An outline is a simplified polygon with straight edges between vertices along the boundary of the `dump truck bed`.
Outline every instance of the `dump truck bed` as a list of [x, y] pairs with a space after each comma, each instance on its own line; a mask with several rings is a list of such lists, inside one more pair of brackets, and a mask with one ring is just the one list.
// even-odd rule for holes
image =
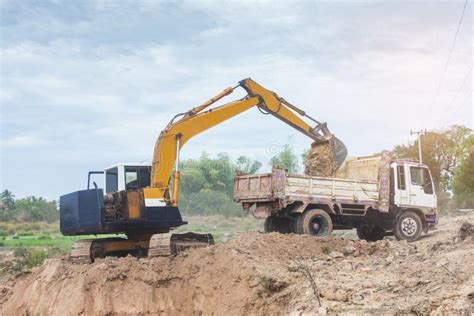
[[234, 201], [242, 203], [252, 203], [278, 201], [285, 205], [297, 201], [343, 203], [353, 203], [376, 204], [379, 200], [379, 193], [378, 182], [374, 181], [361, 181], [345, 179], [316, 177], [296, 174], [288, 174], [283, 170], [276, 169], [269, 173], [250, 175], [237, 175], [234, 180]]

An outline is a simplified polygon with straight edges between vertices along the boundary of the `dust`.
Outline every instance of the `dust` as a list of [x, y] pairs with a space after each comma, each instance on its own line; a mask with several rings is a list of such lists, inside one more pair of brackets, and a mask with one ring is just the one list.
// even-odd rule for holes
[[[65, 258], [50, 259], [29, 273], [0, 284], [0, 315], [26, 315], [116, 314], [247, 314], [252, 315], [337, 313], [344, 314], [468, 314], [474, 312], [474, 247], [466, 240], [454, 242], [461, 225], [459, 219], [442, 219], [440, 229], [413, 243], [400, 242], [393, 239], [371, 242], [348, 239], [319, 239], [303, 235], [251, 232], [241, 234], [226, 243], [189, 251], [172, 258], [137, 259], [132, 257], [97, 260], [94, 264], [72, 264]], [[474, 214], [468, 218], [461, 218], [462, 222], [474, 220]]]
[[333, 151], [330, 142], [317, 145], [313, 145], [308, 154], [304, 163], [305, 167], [305, 174], [307, 175], [321, 177], [333, 177], [337, 169], [336, 166], [336, 162], [334, 158]]

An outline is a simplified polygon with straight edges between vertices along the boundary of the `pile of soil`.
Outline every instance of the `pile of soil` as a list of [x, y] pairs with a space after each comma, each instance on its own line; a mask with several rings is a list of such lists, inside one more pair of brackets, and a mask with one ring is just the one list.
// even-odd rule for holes
[[337, 165], [334, 157], [332, 148], [330, 142], [317, 145], [313, 145], [308, 154], [304, 163], [305, 167], [305, 174], [307, 175], [319, 177], [333, 177], [337, 169]]
[[[72, 264], [65, 258], [50, 259], [30, 273], [17, 276], [0, 286], [0, 315], [32, 314], [57, 315], [82, 314], [255, 314], [293, 314], [327, 312], [359, 314], [404, 313], [468, 313], [474, 310], [474, 248], [471, 239], [461, 240], [458, 235], [461, 224], [458, 219], [442, 222], [441, 229], [428, 235], [414, 243], [399, 242], [392, 239], [369, 243], [361, 240], [341, 239], [319, 239], [302, 235], [251, 232], [242, 234], [226, 243], [203, 249], [195, 249], [172, 258], [137, 259], [132, 257], [99, 259], [93, 264]], [[474, 222], [473, 215], [461, 221]]]
[[468, 222], [464, 222], [461, 226], [459, 230], [459, 237], [461, 240], [465, 240], [468, 238], [472, 238], [473, 235], [474, 237], [474, 225]]

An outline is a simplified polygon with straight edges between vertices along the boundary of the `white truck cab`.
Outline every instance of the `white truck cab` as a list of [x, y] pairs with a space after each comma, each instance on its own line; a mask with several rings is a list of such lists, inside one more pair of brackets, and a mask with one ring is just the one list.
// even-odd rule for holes
[[432, 212], [436, 210], [437, 206], [437, 199], [430, 171], [426, 165], [415, 162], [403, 160], [396, 160], [391, 163], [391, 169], [393, 185], [393, 204], [394, 204], [402, 208], [417, 208], [422, 210], [425, 212]]

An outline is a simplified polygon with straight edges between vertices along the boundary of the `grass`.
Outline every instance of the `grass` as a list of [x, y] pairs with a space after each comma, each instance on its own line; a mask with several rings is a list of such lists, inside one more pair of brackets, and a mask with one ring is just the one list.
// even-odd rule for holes
[[[59, 231], [59, 223], [42, 223], [44, 222], [31, 223], [5, 222], [0, 224], [0, 249], [14, 249], [18, 247], [31, 248], [45, 248], [56, 247], [63, 250], [68, 251], [75, 240], [89, 238], [96, 238], [96, 236], [63, 236]], [[261, 230], [263, 225], [261, 221], [257, 220], [250, 216], [244, 217], [227, 218], [223, 216], [218, 215], [214, 216], [183, 216], [185, 221], [188, 221], [189, 224], [180, 227], [172, 232], [185, 232], [190, 231], [200, 233], [209, 233], [213, 234], [216, 242], [222, 242], [233, 237], [240, 232]]]
[[3, 247], [10, 248], [23, 247], [27, 248], [36, 247], [57, 247], [62, 249], [69, 250], [72, 244], [76, 240], [81, 238], [77, 237], [56, 236], [48, 238], [44, 238], [43, 235], [33, 235], [29, 236], [24, 236], [16, 238], [11, 237], [7, 237], [3, 242]]
[[[116, 235], [84, 236], [63, 236], [59, 230], [59, 223], [55, 223], [37, 222], [33, 223], [11, 222], [2, 222], [0, 225], [0, 277], [6, 273], [17, 272], [29, 269], [41, 263], [47, 258], [70, 253], [71, 246], [75, 240], [82, 239], [114, 236]], [[228, 218], [219, 215], [213, 216], [189, 216], [183, 215], [184, 220], [190, 223], [172, 231], [175, 232], [185, 232], [190, 231], [200, 233], [211, 233], [214, 237], [215, 243], [224, 242], [230, 239], [239, 233], [247, 231], [263, 230], [263, 222], [255, 219], [252, 216]], [[7, 253], [13, 254], [13, 260], [3, 260], [2, 256]]]
[[225, 242], [241, 232], [263, 230], [263, 221], [257, 220], [251, 216], [241, 217], [231, 217], [227, 218], [221, 215], [207, 216], [189, 216], [183, 215], [184, 220], [188, 222], [188, 225], [182, 226], [175, 231], [178, 232], [185, 232], [190, 231], [200, 233], [210, 233], [213, 235], [216, 242]]

